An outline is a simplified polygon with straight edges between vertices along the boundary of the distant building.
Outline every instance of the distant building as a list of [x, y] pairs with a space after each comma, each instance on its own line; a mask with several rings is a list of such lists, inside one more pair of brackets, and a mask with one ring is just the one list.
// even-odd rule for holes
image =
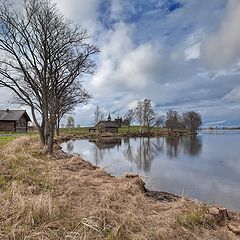
[[114, 133], [118, 133], [118, 128], [122, 127], [121, 126], [121, 119], [119, 117], [113, 121], [111, 119], [110, 112], [109, 115], [107, 119], [107, 121], [102, 120], [98, 122], [94, 128], [89, 128], [89, 132], [94, 131], [94, 132], [97, 131], [101, 133], [107, 132]]
[[118, 122], [114, 121], [111, 120], [110, 112], [109, 115], [107, 119], [107, 121], [100, 121], [96, 124], [95, 128], [99, 131], [97, 132], [101, 132], [104, 133], [102, 132], [118, 133], [118, 129], [120, 126], [121, 125]]
[[25, 110], [12, 110], [6, 109], [8, 110], [0, 110], [0, 131], [17, 132], [27, 132], [28, 130], [28, 122], [32, 121]]

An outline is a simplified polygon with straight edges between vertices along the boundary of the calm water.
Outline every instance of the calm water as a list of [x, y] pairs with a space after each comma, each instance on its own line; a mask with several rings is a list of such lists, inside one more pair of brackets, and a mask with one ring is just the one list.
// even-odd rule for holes
[[100, 142], [94, 143], [87, 140], [81, 140], [69, 141], [62, 144], [63, 150], [69, 153], [79, 153], [84, 159], [88, 160], [96, 165], [103, 167], [109, 172], [114, 175], [122, 175], [127, 172], [139, 174], [143, 178], [146, 183], [148, 188], [156, 190], [171, 192], [211, 203], [216, 203], [235, 210], [240, 210], [240, 131], [221, 132], [219, 131], [214, 133], [202, 132], [196, 137], [190, 137], [170, 138], [166, 137], [154, 138], [141, 138], [123, 139], [114, 143], [106, 143]]

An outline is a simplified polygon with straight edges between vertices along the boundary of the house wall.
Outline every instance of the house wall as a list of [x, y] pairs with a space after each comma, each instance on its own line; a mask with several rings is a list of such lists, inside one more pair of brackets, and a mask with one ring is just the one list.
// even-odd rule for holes
[[13, 122], [9, 121], [0, 121], [0, 131], [6, 131], [15, 132], [15, 122], [11, 121]]
[[28, 122], [26, 117], [24, 116], [22, 116], [16, 123], [16, 132], [27, 132], [28, 126]]
[[99, 132], [103, 133], [107, 132], [112, 133], [117, 133], [118, 132], [118, 128], [112, 128], [104, 127], [100, 127], [98, 128]]

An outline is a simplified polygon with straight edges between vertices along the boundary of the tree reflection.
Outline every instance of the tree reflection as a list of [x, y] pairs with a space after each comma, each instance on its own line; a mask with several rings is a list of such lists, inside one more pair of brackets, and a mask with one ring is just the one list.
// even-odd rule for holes
[[[95, 143], [92, 150], [93, 154], [94, 162], [97, 166], [103, 159], [105, 154], [106, 154], [114, 149], [117, 151], [123, 149], [123, 154], [126, 159], [132, 163], [136, 164], [137, 168], [146, 172], [149, 172], [153, 161], [156, 158], [161, 154], [166, 154], [168, 158], [172, 159], [176, 159], [179, 155], [179, 154], [183, 154], [193, 156], [200, 154], [202, 149], [202, 142], [200, 137], [196, 136], [185, 136], [183, 137], [170, 137], [148, 138], [137, 138], [133, 139], [125, 138], [121, 141], [121, 139], [108, 140], [106, 139], [101, 141], [97, 140], [93, 141]], [[123, 141], [125, 147], [121, 147]]]
[[68, 153], [72, 153], [74, 148], [74, 145], [73, 140], [69, 140], [71, 141], [67, 141], [66, 146]]
[[183, 139], [184, 153], [189, 154], [191, 156], [199, 155], [201, 153], [202, 149], [202, 142], [201, 137], [195, 136], [196, 135], [192, 136], [184, 137]]
[[180, 152], [181, 152], [184, 154], [192, 156], [198, 155], [201, 153], [202, 149], [202, 143], [201, 138], [195, 135], [194, 136], [174, 137], [166, 137], [166, 148], [167, 156], [170, 158], [177, 158]]
[[177, 158], [179, 153], [179, 149], [181, 142], [181, 138], [179, 137], [166, 137], [165, 139], [166, 144], [166, 148], [167, 156], [170, 158]]
[[154, 159], [158, 154], [160, 152], [163, 150], [163, 141], [159, 138], [158, 137], [157, 141], [154, 141], [150, 138], [138, 138], [138, 147], [134, 149], [131, 145], [131, 140], [129, 139], [125, 139], [126, 150], [124, 151], [124, 155], [129, 161], [133, 162], [137, 165], [138, 169], [143, 170], [146, 172], [150, 172], [151, 164]]
[[93, 149], [92, 149], [94, 161], [95, 165], [98, 166], [99, 164], [103, 159], [104, 154], [104, 150], [99, 148], [98, 147], [97, 145], [93, 145]]
[[93, 140], [89, 140], [89, 142], [91, 142], [95, 143], [93, 146], [92, 153], [93, 151], [93, 156], [95, 165], [100, 165], [98, 164], [102, 161], [106, 151], [109, 151], [115, 147], [117, 147], [118, 150], [122, 143], [121, 139], [117, 138], [118, 139], [103, 139]]

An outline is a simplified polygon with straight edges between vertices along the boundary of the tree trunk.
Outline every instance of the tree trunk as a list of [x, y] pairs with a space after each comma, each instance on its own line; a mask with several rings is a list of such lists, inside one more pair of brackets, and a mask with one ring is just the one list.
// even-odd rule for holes
[[150, 136], [150, 127], [151, 129], [150, 124], [148, 124], [147, 128], [148, 126], [148, 136]]
[[40, 142], [43, 147], [45, 145], [45, 141], [44, 137], [43, 128], [42, 129], [40, 125], [39, 125], [37, 120], [36, 117], [34, 110], [34, 109], [33, 105], [31, 108], [31, 112], [33, 117], [33, 120], [35, 124], [40, 137]]
[[56, 130], [56, 135], [59, 136], [60, 134], [60, 118], [58, 115], [57, 119]]
[[54, 141], [53, 143], [54, 137], [54, 131], [50, 131], [47, 142], [47, 152], [50, 154], [54, 153], [53, 152], [53, 147]]
[[49, 124], [48, 136], [47, 141], [47, 151], [50, 155], [51, 154], [53, 153], [54, 137], [55, 128], [56, 124], [56, 120], [55, 118], [51, 118]]

